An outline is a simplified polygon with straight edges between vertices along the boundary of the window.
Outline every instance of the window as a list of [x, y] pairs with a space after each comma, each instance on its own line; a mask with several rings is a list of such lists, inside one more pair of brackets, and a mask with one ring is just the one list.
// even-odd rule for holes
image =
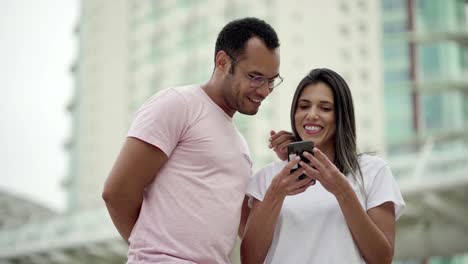
[[363, 69], [362, 69], [360, 73], [361, 80], [364, 82], [367, 82], [369, 79], [369, 74], [367, 70]]
[[464, 122], [464, 126], [467, 127], [468, 125], [468, 92], [465, 92], [463, 98], [464, 98], [463, 103], [463, 110]]
[[401, 57], [408, 58], [409, 56], [409, 50], [407, 45], [405, 44], [396, 44], [398, 45], [392, 44], [384, 44], [384, 51], [383, 49], [385, 59], [389, 59], [397, 57]]
[[368, 56], [368, 52], [367, 47], [363, 46], [362, 45], [359, 49], [359, 52], [362, 58], [366, 58]]
[[385, 11], [392, 10], [398, 10], [406, 8], [406, 0], [383, 0], [382, 4], [383, 8]]
[[386, 34], [398, 34], [407, 32], [408, 28], [406, 21], [397, 21], [389, 23], [391, 22], [384, 23], [383, 30], [385, 35]]
[[364, 33], [362, 34], [367, 33], [368, 29], [367, 25], [364, 21], [360, 21], [358, 24], [358, 28], [359, 32]]
[[360, 11], [366, 11], [367, 7], [367, 5], [366, 1], [362, 0], [359, 0], [358, 3], [358, 7]]
[[424, 112], [423, 110], [424, 124], [425, 128], [431, 130], [435, 128], [442, 127], [442, 103], [438, 95], [426, 95], [422, 96], [423, 106]]
[[468, 1], [465, 1], [464, 6], [464, 16], [465, 24], [465, 28], [468, 28]]
[[409, 70], [407, 69], [396, 69], [394, 70], [385, 70], [384, 77], [384, 81], [387, 82], [400, 82], [409, 81]]
[[341, 11], [341, 12], [345, 13], [349, 13], [349, 7], [347, 2], [343, 1], [342, 0], [339, 4], [339, 8]]
[[343, 25], [341, 25], [339, 29], [339, 32], [341, 36], [345, 37], [349, 36], [350, 32], [349, 28], [347, 26]]
[[350, 62], [352, 58], [351, 57], [351, 53], [349, 49], [344, 49], [342, 50], [341, 51], [341, 55], [344, 62]]

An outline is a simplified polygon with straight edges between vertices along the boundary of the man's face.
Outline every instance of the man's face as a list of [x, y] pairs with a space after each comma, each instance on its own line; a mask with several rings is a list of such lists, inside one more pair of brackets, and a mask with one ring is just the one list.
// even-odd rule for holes
[[227, 106], [234, 112], [237, 111], [243, 114], [252, 115], [257, 113], [262, 102], [270, 93], [269, 82], [267, 81], [259, 87], [254, 87], [255, 82], [251, 79], [264, 77], [271, 81], [279, 74], [279, 63], [280, 65], [279, 49], [269, 50], [261, 40], [254, 37], [247, 42], [244, 54], [238, 57], [235, 62], [231, 60], [231, 67], [235, 67], [233, 73], [230, 68], [223, 81], [223, 85], [222, 94]]

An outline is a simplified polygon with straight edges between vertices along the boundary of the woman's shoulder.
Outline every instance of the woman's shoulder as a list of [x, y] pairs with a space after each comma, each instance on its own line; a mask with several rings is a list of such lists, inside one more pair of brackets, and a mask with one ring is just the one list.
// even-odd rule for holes
[[287, 161], [277, 160], [272, 162], [271, 162], [258, 170], [255, 175], [255, 177], [266, 176], [272, 175], [276, 175], [287, 163]]
[[[267, 189], [274, 177], [284, 166], [288, 162], [279, 160], [280, 161], [275, 161], [270, 163], [259, 169], [251, 179], [247, 189], [248, 194], [256, 197], [257, 199], [261, 200]], [[257, 196], [254, 195], [257, 194]]]
[[359, 165], [362, 171], [371, 171], [375, 170], [377, 171], [384, 167], [388, 165], [386, 161], [381, 157], [377, 155], [364, 153], [359, 155], [358, 162], [359, 160]]

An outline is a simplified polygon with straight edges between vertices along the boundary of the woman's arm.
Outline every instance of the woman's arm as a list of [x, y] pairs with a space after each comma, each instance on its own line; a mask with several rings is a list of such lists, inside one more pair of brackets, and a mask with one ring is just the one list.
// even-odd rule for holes
[[394, 252], [395, 224], [394, 205], [392, 202], [388, 202], [371, 209], [366, 213], [359, 202], [356, 194], [352, 192], [337, 199], [344, 216], [355, 241], [363, 257], [368, 264], [377, 263], [391, 263], [393, 258]]
[[248, 219], [245, 232], [242, 240], [240, 249], [241, 259], [243, 264], [254, 264], [262, 263], [266, 257], [272, 241], [275, 227], [284, 199], [285, 198], [277, 197], [267, 192], [262, 202], [255, 199]]
[[275, 176], [267, 190], [262, 202], [255, 199], [246, 224], [241, 245], [241, 259], [243, 264], [254, 264], [263, 263], [271, 244], [277, 220], [283, 204], [284, 200], [287, 195], [293, 195], [304, 192], [310, 186], [316, 182], [308, 178], [301, 180], [297, 180], [299, 176], [304, 172], [301, 168], [290, 174], [290, 170], [299, 162], [298, 158], [290, 162], [282, 169], [280, 173]]
[[301, 165], [305, 170], [306, 175], [321, 182], [322, 186], [334, 195], [338, 202], [354, 240], [358, 247], [362, 256], [368, 264], [377, 263], [391, 263], [394, 251], [395, 223], [394, 203], [388, 202], [371, 209], [367, 213], [361, 205], [356, 194], [345, 177], [327, 157], [318, 149], [314, 148], [314, 156], [308, 153], [304, 156], [309, 159], [311, 163], [316, 169], [302, 162]]
[[270, 141], [269, 147], [271, 150], [272, 148], [280, 160], [288, 160], [287, 145], [295, 141], [294, 136], [291, 132], [286, 131], [282, 130], [278, 132], [271, 130], [270, 133], [269, 143]]

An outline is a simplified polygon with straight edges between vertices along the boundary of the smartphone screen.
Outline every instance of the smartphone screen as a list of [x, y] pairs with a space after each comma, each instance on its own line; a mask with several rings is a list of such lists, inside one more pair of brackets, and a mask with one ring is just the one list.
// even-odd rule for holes
[[[288, 151], [288, 161], [290, 161], [296, 157], [296, 156], [300, 156], [301, 160], [309, 164], [309, 160], [302, 155], [304, 151], [306, 151], [312, 154], [313, 154], [314, 143], [311, 141], [301, 141], [299, 142], [290, 143], [287, 147]], [[291, 171], [291, 173], [301, 167], [298, 163]], [[301, 176], [299, 176], [298, 180], [304, 179], [306, 177], [303, 173]]]

